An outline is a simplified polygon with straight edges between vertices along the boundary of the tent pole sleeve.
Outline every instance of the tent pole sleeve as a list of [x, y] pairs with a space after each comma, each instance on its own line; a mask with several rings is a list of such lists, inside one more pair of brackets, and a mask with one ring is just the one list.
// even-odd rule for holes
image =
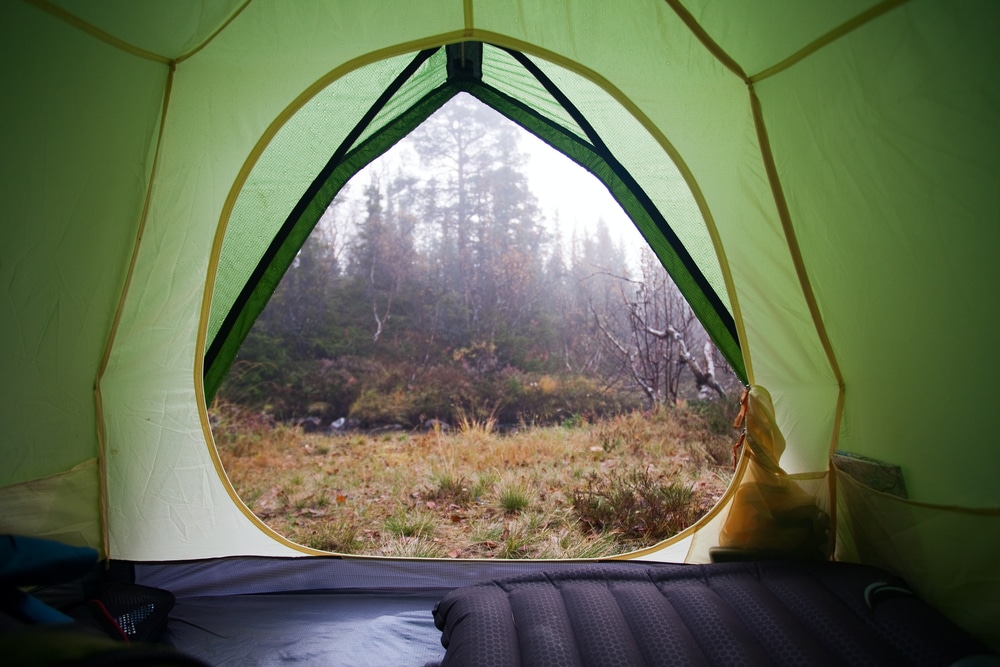
[[888, 12], [904, 4], [910, 0], [884, 0], [883, 2], [870, 8], [857, 16], [818, 38], [785, 59], [758, 73], [747, 78], [748, 83], [753, 84], [776, 74], [790, 67], [831, 43]]
[[218, 28], [201, 43], [186, 53], [176, 58], [176, 62], [179, 63], [189, 59], [207, 46], [241, 14], [251, 2], [253, 0], [245, 0], [242, 5], [237, 8]]
[[463, 9], [465, 33], [465, 37], [471, 37], [474, 32], [474, 13], [473, 0], [463, 0]]
[[748, 79], [744, 70], [705, 30], [680, 0], [665, 0], [667, 5], [675, 12], [680, 20], [690, 29], [692, 33], [718, 61], [744, 81]]
[[838, 363], [815, 296], [795, 233], [787, 200], [784, 194], [773, 153], [770, 144], [760, 100], [755, 91], [753, 85], [748, 85], [751, 107], [759, 145], [768, 180], [797, 277], [813, 323], [838, 387], [838, 402], [831, 437], [831, 451], [836, 449], [842, 415], [845, 387], [843, 376]]
[[146, 50], [124, 41], [104, 31], [46, 0], [25, 0], [25, 2], [94, 37], [114, 47], [132, 55], [148, 60], [170, 65], [173, 61], [168, 57]]
[[107, 436], [101, 388], [101, 381], [106, 372], [129, 291], [139, 251], [147, 222], [169, 105], [176, 68], [175, 63], [170, 63], [165, 84], [158, 131], [144, 202], [132, 251], [121, 292], [95, 380], [94, 386], [95, 406], [98, 448], [100, 515], [103, 554], [105, 558], [111, 558], [110, 550], [109, 515], [109, 497], [107, 485]]

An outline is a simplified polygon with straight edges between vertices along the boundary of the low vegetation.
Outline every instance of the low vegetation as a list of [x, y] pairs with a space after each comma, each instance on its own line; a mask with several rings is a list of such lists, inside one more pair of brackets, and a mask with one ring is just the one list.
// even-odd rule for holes
[[607, 556], [649, 546], [678, 532], [709, 510], [723, 494], [731, 475], [732, 433], [726, 425], [731, 409], [719, 401], [698, 404], [664, 407], [650, 413], [636, 411], [592, 422], [575, 414], [554, 426], [520, 428], [500, 434], [491, 420], [467, 416], [454, 428], [438, 425], [431, 430], [340, 434], [308, 433], [230, 404], [216, 403], [212, 414], [217, 447], [234, 488], [251, 510], [275, 531], [300, 544], [327, 551], [388, 556], [471, 558], [571, 558]]

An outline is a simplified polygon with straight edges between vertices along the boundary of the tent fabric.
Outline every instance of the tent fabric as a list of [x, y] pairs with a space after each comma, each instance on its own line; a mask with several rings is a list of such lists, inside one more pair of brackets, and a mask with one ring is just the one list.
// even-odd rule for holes
[[[543, 4], [524, 0], [427, 0], [406, 4], [357, 0], [165, 0], [82, 3], [71, 0], [30, 0], [0, 3], [0, 184], [5, 205], [0, 246], [0, 409], [3, 456], [0, 497], [16, 499], [0, 521], [0, 530], [52, 536], [123, 559], [167, 561], [240, 555], [299, 556], [310, 552], [272, 533], [236, 498], [215, 451], [206, 410], [205, 355], [221, 319], [273, 237], [249, 224], [280, 225], [357, 122], [320, 123], [327, 115], [368, 110], [417, 52], [438, 52], [356, 137], [349, 149], [369, 141], [445, 76], [432, 62], [444, 45], [486, 43], [483, 73], [501, 92], [568, 137], [589, 138], [586, 128], [546, 88], [528, 87], [520, 53], [562, 90], [659, 210], [732, 318], [748, 380], [769, 390], [786, 447], [779, 465], [818, 495], [831, 492], [830, 455], [838, 449], [899, 465], [911, 497], [896, 512], [871, 490], [834, 491], [844, 557], [882, 559], [920, 573], [910, 584], [934, 592], [933, 604], [971, 606], [982, 627], [1000, 627], [986, 600], [1000, 598], [992, 566], [1000, 552], [1000, 462], [991, 432], [998, 358], [993, 352], [1000, 234], [1000, 80], [992, 73], [1000, 48], [994, 37], [1000, 6], [990, 0], [852, 0], [823, 7], [788, 1], [646, 0], [619, 5], [593, 0]], [[694, 530], [629, 558], [704, 561], [724, 522], [731, 495]], [[323, 139], [309, 153], [285, 152], [313, 131]], [[642, 231], [667, 263], [669, 254], [649, 225]], [[880, 547], [874, 525], [893, 539]]]

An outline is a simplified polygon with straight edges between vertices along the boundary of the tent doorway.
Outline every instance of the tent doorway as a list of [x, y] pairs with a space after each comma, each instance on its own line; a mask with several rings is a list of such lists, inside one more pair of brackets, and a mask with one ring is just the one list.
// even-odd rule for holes
[[582, 192], [604, 192], [604, 208], [563, 218], [546, 191], [565, 187], [559, 174], [532, 180], [532, 150], [555, 153], [491, 109], [462, 93], [350, 181], [326, 209], [249, 333], [213, 407], [216, 437], [227, 473], [248, 506], [279, 533], [319, 550], [399, 556], [592, 558], [645, 548], [682, 530], [719, 500], [731, 471], [731, 419], [740, 383], [652, 252], [628, 253], [643, 240], [600, 182], [563, 157], [561, 166]]

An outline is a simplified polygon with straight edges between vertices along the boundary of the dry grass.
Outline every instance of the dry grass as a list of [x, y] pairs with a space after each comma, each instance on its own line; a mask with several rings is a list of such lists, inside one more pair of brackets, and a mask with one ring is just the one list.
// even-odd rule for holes
[[295, 542], [326, 551], [391, 556], [472, 558], [571, 558], [607, 556], [647, 546], [678, 531], [707, 511], [726, 490], [732, 435], [713, 433], [704, 417], [686, 408], [665, 409], [651, 415], [634, 413], [590, 424], [525, 429], [506, 435], [494, 434], [492, 422], [467, 419], [453, 432], [334, 435], [312, 434], [245, 415], [233, 406], [215, 406], [215, 437], [224, 466], [239, 496], [266, 524]]

